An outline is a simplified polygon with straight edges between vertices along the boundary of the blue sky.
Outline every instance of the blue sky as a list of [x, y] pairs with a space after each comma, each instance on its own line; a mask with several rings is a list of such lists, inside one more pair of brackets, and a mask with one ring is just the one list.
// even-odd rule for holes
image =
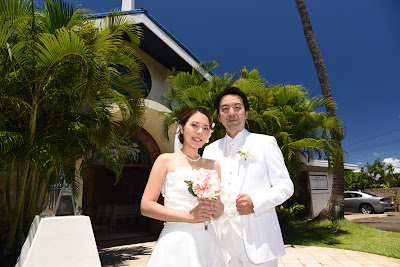
[[[338, 106], [337, 113], [345, 123], [347, 135], [343, 142], [343, 147], [347, 152], [345, 156], [346, 162], [361, 166], [378, 158], [395, 163], [400, 169], [400, 15], [400, 0], [355, 0], [317, 1], [305, 0], [316, 38], [326, 67], [333, 96]], [[218, 75], [238, 72], [245, 66], [249, 69], [257, 68], [263, 77], [272, 84], [300, 84], [307, 88], [311, 95], [322, 95], [312, 59], [304, 36], [300, 19], [294, 0], [267, 0], [261, 1], [213, 0], [192, 1], [182, 0], [136, 0], [135, 9], [145, 8], [161, 24], [202, 61], [214, 60], [221, 66], [213, 72]], [[87, 0], [78, 0], [77, 3], [98, 13], [121, 7], [121, 1]]]

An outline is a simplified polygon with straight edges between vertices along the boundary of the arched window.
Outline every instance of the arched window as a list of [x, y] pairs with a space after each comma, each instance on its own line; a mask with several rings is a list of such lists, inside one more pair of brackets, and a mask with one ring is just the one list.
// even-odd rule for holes
[[143, 69], [141, 72], [142, 83], [141, 88], [142, 89], [141, 91], [145, 99], [147, 97], [151, 90], [152, 86], [152, 82], [151, 75], [149, 70], [145, 64], [143, 64]]
[[[142, 62], [140, 74], [140, 79], [138, 88], [145, 99], [147, 97], [151, 90], [152, 86], [152, 81], [150, 72], [146, 65], [143, 63]], [[122, 65], [117, 65], [116, 68], [120, 73], [127, 74], [130, 70], [124, 66]]]

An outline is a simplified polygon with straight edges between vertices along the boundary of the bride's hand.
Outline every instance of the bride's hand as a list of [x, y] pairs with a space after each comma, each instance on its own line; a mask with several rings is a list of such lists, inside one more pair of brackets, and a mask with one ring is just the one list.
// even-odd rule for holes
[[189, 212], [189, 221], [193, 223], [203, 222], [206, 221], [210, 221], [212, 214], [213, 216], [213, 211], [210, 205], [202, 204], [200, 201], [199, 205], [198, 205]]
[[212, 213], [212, 217], [213, 219], [217, 219], [223, 214], [224, 210], [224, 205], [221, 201], [219, 196], [218, 195], [217, 199], [213, 199], [209, 200], [205, 199], [201, 199], [200, 198], [199, 203], [203, 205], [208, 206]]

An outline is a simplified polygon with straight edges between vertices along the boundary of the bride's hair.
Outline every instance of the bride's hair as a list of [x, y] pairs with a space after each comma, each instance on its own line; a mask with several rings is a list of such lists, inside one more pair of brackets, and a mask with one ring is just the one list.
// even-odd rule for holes
[[[205, 115], [208, 119], [211, 131], [212, 130], [214, 130], [214, 128], [212, 128], [213, 122], [211, 116], [209, 112], [206, 108], [202, 107], [192, 107], [194, 108], [190, 108], [184, 111], [180, 120], [179, 123], [181, 125], [184, 127], [191, 116], [192, 116], [197, 112], [199, 112]], [[178, 137], [180, 142], [183, 144], [183, 135], [178, 128], [179, 133]]]

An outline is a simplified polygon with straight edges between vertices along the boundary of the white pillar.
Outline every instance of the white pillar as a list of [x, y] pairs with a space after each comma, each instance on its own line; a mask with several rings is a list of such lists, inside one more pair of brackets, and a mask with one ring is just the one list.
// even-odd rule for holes
[[135, 0], [122, 0], [122, 4], [121, 11], [128, 11], [133, 10], [135, 9], [134, 5], [135, 7]]
[[67, 267], [74, 266], [97, 267], [101, 267], [101, 262], [99, 256], [92, 226], [88, 216], [61, 216], [40, 218], [36, 216], [29, 232], [29, 236], [25, 242], [18, 261], [15, 267], [43, 267], [48, 266]]

